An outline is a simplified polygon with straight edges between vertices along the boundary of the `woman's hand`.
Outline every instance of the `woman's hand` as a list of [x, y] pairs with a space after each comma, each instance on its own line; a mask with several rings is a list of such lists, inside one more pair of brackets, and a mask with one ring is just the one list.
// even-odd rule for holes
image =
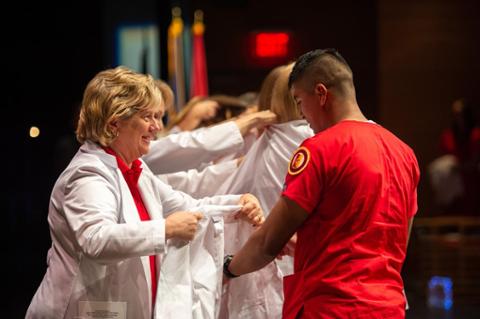
[[239, 116], [235, 121], [239, 129], [242, 136], [244, 136], [254, 129], [258, 129], [260, 131], [267, 126], [273, 124], [277, 123], [277, 115], [269, 110], [261, 111], [251, 113], [244, 115]]
[[205, 100], [199, 101], [193, 105], [191, 109], [185, 116], [177, 125], [183, 131], [188, 131], [196, 129], [200, 125], [202, 121], [205, 121], [215, 117], [220, 106], [218, 102], [211, 100]]
[[242, 209], [235, 214], [235, 218], [239, 218], [248, 222], [255, 226], [259, 226], [263, 223], [265, 219], [260, 204], [258, 200], [254, 195], [248, 193], [242, 195], [239, 202], [239, 205], [242, 205]]
[[198, 223], [204, 216], [199, 212], [195, 212], [179, 211], [173, 213], [166, 218], [165, 223], [165, 229], [166, 239], [173, 238], [177, 238], [189, 241], [193, 239], [197, 230]]

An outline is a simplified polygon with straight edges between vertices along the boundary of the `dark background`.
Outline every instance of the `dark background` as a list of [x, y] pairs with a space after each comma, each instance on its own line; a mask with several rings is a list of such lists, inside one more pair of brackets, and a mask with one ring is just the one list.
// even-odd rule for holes
[[[166, 30], [170, 22], [172, 5], [181, 5], [185, 22], [191, 22], [195, 8], [204, 10], [206, 29], [205, 36], [210, 92], [236, 95], [258, 89], [263, 78], [272, 67], [254, 60], [249, 53], [249, 33], [263, 30], [283, 30], [291, 32], [293, 41], [289, 54], [292, 59], [310, 49], [332, 47], [337, 48], [350, 64], [354, 72], [358, 101], [367, 116], [385, 126], [407, 142], [416, 151], [422, 172], [419, 194], [419, 217], [436, 215], [424, 168], [437, 154], [438, 137], [442, 128], [448, 126], [450, 105], [457, 97], [477, 95], [480, 51], [480, 2], [473, 0], [420, 0], [416, 1], [386, 0], [288, 1], [207, 0], [175, 1], [147, 0], [125, 1], [103, 0], [99, 1], [76, 1], [59, 4], [36, 2], [32, 4], [18, 2], [3, 10], [2, 29], [3, 90], [2, 109], [3, 120], [2, 131], [4, 186], [2, 208], [7, 220], [7, 231], [5, 240], [7, 268], [5, 285], [7, 318], [22, 318], [46, 268], [46, 255], [50, 242], [47, 220], [48, 201], [51, 189], [66, 160], [56, 149], [61, 138], [73, 136], [74, 124], [73, 114], [88, 81], [100, 70], [114, 66], [115, 54], [114, 30], [119, 24], [155, 21], [160, 28], [161, 58], [161, 77], [166, 80]], [[424, 287], [411, 282], [418, 279], [418, 262], [407, 256], [405, 271], [406, 289], [413, 307], [406, 316], [426, 318]], [[477, 294], [462, 301], [469, 314], [450, 313], [446, 316], [464, 318], [479, 312], [480, 299]], [[28, 130], [33, 124], [42, 130], [39, 139], [29, 139]], [[416, 248], [413, 240], [409, 250]]]

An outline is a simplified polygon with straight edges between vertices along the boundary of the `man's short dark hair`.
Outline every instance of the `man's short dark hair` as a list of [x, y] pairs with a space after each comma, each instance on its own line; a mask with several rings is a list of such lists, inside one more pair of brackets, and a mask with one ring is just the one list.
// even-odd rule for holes
[[325, 49], [319, 49], [310, 51], [304, 54], [297, 59], [290, 75], [288, 84], [290, 89], [293, 84], [305, 77], [313, 81], [318, 81], [323, 83], [327, 86], [335, 86], [344, 82], [345, 81], [353, 81], [353, 74], [351, 69], [347, 62], [336, 49], [330, 48]]

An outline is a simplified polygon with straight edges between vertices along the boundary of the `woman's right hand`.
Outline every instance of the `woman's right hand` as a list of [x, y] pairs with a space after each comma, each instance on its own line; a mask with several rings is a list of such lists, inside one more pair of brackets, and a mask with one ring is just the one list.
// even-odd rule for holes
[[189, 241], [193, 239], [195, 235], [198, 226], [198, 222], [203, 218], [203, 214], [196, 212], [179, 211], [173, 213], [166, 218], [165, 223], [165, 227], [166, 239], [173, 238], [177, 238]]
[[220, 107], [219, 103], [215, 101], [209, 99], [200, 101], [193, 105], [191, 109], [185, 116], [177, 125], [179, 127], [184, 131], [190, 131], [196, 129], [200, 125], [202, 121], [205, 121], [215, 117]]
[[241, 133], [243, 137], [248, 133], [255, 128], [261, 130], [265, 127], [269, 125], [277, 123], [277, 115], [269, 110], [260, 111], [251, 113], [244, 115], [239, 116], [235, 121]]

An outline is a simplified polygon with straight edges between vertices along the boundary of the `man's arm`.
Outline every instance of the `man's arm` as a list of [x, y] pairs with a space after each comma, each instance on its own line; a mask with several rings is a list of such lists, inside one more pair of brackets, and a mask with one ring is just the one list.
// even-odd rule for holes
[[230, 272], [236, 275], [240, 275], [252, 272], [261, 268], [269, 263], [280, 253], [282, 249], [289, 240], [306, 219], [309, 213], [293, 201], [283, 196], [281, 196], [277, 202], [264, 223], [252, 235], [244, 246], [235, 255], [228, 268]]

